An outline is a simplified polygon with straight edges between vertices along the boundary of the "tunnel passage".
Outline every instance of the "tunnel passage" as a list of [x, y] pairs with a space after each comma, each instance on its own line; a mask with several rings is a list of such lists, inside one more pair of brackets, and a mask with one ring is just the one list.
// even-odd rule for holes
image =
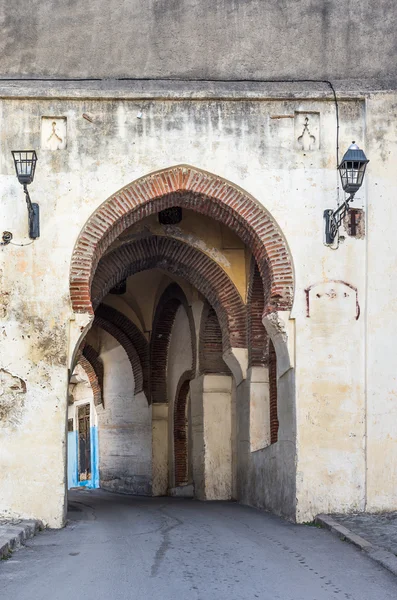
[[[270, 449], [279, 444], [277, 354], [262, 320], [270, 313], [290, 306], [292, 295], [292, 271], [285, 244], [269, 214], [240, 190], [207, 174], [191, 171], [188, 179], [185, 168], [175, 168], [172, 172], [153, 175], [149, 180], [128, 186], [101, 206], [83, 230], [72, 259], [71, 296], [75, 311], [95, 314], [76, 355], [77, 369], [85, 368], [86, 380], [78, 385], [92, 386], [92, 393], [85, 409], [97, 426], [97, 446], [91, 450], [97, 457], [98, 485], [105, 489], [140, 495], [161, 495], [194, 496], [201, 499], [236, 499], [258, 469], [252, 452]], [[69, 423], [72, 428], [79, 429], [78, 414], [85, 400], [76, 388], [69, 401]], [[248, 429], [249, 448], [238, 440], [244, 429]], [[253, 374], [255, 369], [262, 372], [259, 388]], [[241, 464], [248, 464], [243, 478], [240, 474]], [[268, 458], [264, 454], [261, 461], [266, 465]]]

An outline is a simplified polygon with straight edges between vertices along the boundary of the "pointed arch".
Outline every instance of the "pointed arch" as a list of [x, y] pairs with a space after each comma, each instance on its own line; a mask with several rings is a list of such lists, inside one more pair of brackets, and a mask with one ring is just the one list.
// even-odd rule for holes
[[292, 261], [285, 241], [276, 223], [266, 209], [240, 188], [222, 178], [187, 165], [179, 165], [150, 174], [135, 181], [117, 192], [102, 204], [93, 214], [84, 227], [76, 243], [71, 260], [70, 291], [72, 305], [74, 312], [93, 313], [90, 288], [98, 263], [114, 240], [128, 227], [147, 216], [173, 206], [185, 207], [214, 218], [234, 230], [251, 250], [259, 267], [266, 295], [264, 310], [264, 315], [280, 310], [286, 310], [291, 308], [293, 296], [293, 274]]
[[96, 315], [92, 326], [96, 326], [110, 334], [124, 349], [129, 359], [134, 377], [135, 393], [136, 394], [143, 391], [143, 376], [141, 363], [137, 352], [133, 343], [128, 336], [128, 335], [111, 322], [104, 318]]
[[[130, 341], [135, 350], [132, 361], [134, 376], [138, 368], [134, 364], [138, 355], [140, 366], [140, 370], [143, 380], [143, 390], [149, 399], [149, 344], [144, 335], [130, 319], [114, 308], [106, 304], [101, 304], [95, 311], [96, 322], [100, 318], [104, 320], [125, 334]], [[137, 391], [141, 391], [139, 388]]]
[[161, 268], [184, 278], [197, 288], [209, 302], [216, 312], [222, 331], [222, 342], [224, 351], [231, 347], [238, 348], [246, 348], [246, 312], [244, 303], [234, 284], [222, 268], [205, 254], [193, 247], [181, 241], [160, 236], [150, 236], [122, 246], [108, 253], [99, 263], [92, 286], [92, 295], [95, 308], [109, 290], [120, 281], [137, 272], [154, 268]]
[[177, 388], [174, 402], [173, 421], [173, 436], [174, 442], [173, 446], [174, 454], [174, 471], [175, 487], [186, 485], [188, 482], [189, 469], [188, 460], [188, 454], [189, 450], [188, 445], [188, 425], [187, 406], [190, 387], [190, 383], [192, 376], [191, 372], [187, 371], [181, 375]]

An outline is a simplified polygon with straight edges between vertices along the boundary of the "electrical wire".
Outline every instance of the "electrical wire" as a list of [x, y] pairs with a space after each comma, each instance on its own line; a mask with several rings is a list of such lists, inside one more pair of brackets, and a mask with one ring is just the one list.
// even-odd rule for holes
[[[228, 79], [218, 78], [214, 79], [198, 78], [191, 78], [187, 79], [181, 78], [132, 78], [124, 77], [108, 79], [98, 78], [0, 78], [0, 81], [15, 82], [31, 81], [48, 82], [100, 82], [123, 81], [134, 82], [159, 81], [193, 83], [264, 83], [302, 83], [325, 84], [331, 89], [335, 106], [336, 128], [336, 168], [339, 168], [339, 108], [337, 96], [334, 86], [330, 80], [314, 79]], [[339, 206], [340, 191], [339, 185], [337, 185], [337, 202]], [[10, 243], [16, 246], [26, 246], [31, 244], [34, 240], [26, 244], [20, 244]], [[339, 247], [339, 240], [335, 249]]]
[[36, 240], [32, 240], [31, 242], [24, 244], [20, 244], [12, 242], [12, 241], [7, 244], [8, 246], [8, 244], [16, 246], [23, 247], [31, 245]]

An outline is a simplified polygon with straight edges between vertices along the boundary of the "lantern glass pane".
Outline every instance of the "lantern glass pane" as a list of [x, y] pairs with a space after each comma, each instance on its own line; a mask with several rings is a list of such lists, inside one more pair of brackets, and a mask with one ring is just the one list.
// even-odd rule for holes
[[342, 184], [343, 189], [348, 193], [354, 193], [358, 191], [362, 184], [365, 172], [366, 164], [360, 161], [344, 161], [341, 165], [339, 170], [340, 172]]
[[366, 164], [360, 164], [360, 166], [358, 172], [358, 185], [361, 186], [363, 181], [366, 168]]

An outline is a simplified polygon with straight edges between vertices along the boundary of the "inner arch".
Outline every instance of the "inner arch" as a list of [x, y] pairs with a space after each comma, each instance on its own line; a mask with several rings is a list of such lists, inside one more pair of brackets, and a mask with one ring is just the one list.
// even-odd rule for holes
[[70, 287], [72, 304], [74, 312], [92, 312], [90, 286], [98, 263], [114, 240], [129, 226], [147, 216], [173, 206], [187, 207], [219, 221], [233, 229], [250, 249], [258, 265], [266, 292], [264, 314], [280, 310], [291, 309], [293, 294], [293, 273], [291, 257], [285, 241], [275, 221], [263, 206], [240, 188], [221, 178], [193, 167], [180, 165], [148, 175], [126, 186], [103, 203], [89, 219], [80, 235], [73, 252], [71, 264]]

